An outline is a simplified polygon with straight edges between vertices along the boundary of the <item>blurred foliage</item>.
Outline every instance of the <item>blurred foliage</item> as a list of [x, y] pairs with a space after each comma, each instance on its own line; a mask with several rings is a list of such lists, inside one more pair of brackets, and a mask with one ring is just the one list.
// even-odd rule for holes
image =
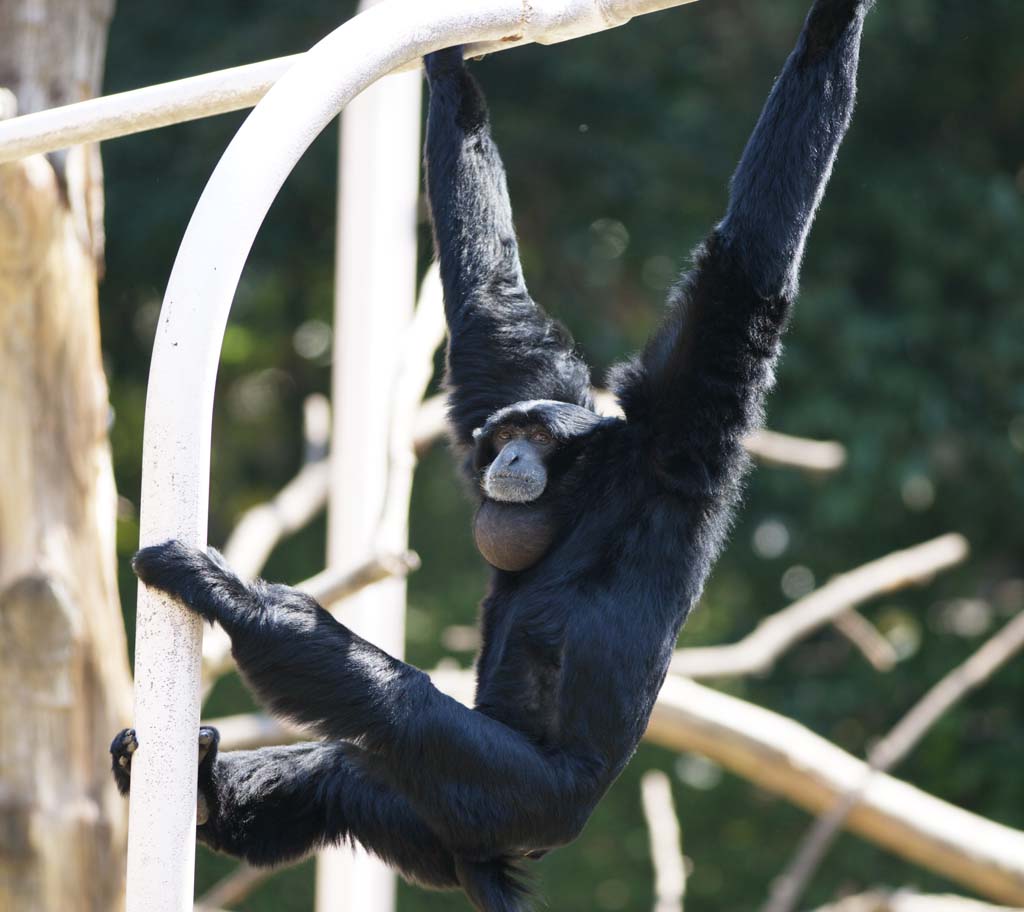
[[[1024, 603], [1024, 524], [1015, 521], [1024, 501], [1024, 74], [1020, 54], [1024, 7], [1018, 0], [905, 0], [878, 5], [865, 30], [859, 109], [809, 245], [802, 291], [768, 415], [772, 428], [846, 443], [850, 463], [839, 475], [823, 480], [776, 468], [756, 471], [730, 545], [683, 637], [687, 644], [729, 641], [787, 602], [783, 592], [951, 529], [967, 534], [975, 550], [969, 565], [922, 590], [897, 593], [866, 609], [905, 658], [887, 677], [875, 673], [830, 629], [792, 651], [769, 678], [726, 683], [730, 691], [794, 717], [856, 754], [892, 724], [922, 692]], [[641, 343], [658, 319], [664, 287], [724, 208], [730, 172], [801, 22], [807, 0], [714, 1], [640, 19], [627, 27], [559, 47], [521, 49], [479, 65], [510, 176], [527, 273], [536, 297], [567, 323], [599, 371]], [[329, 387], [336, 129], [315, 142], [274, 205], [243, 276], [227, 335], [215, 416], [211, 541], [222, 542], [241, 510], [274, 492], [301, 460], [300, 407], [303, 396]], [[693, 873], [687, 912], [755, 908], [808, 822], [805, 814], [703, 761], [644, 746], [577, 842], [535, 866], [551, 909], [641, 910], [651, 905], [651, 879], [637, 784], [644, 767], [672, 770]], [[121, 501], [118, 543], [127, 624], [132, 628], [135, 590], [126, 561], [136, 545], [142, 423], [148, 360], [162, 289], [191, 209], [222, 149], [242, 119], [239, 113], [106, 144], [108, 268], [101, 295], [104, 343], [116, 420], [112, 436]], [[303, 50], [349, 14], [352, 3], [183, 2], [169, 15], [162, 4], [121, 4], [112, 29], [106, 90], [115, 91]], [[1015, 773], [1024, 747], [1024, 664], [1016, 663], [943, 721], [899, 772], [928, 791], [1010, 825], [1024, 828], [1024, 779]], [[425, 565], [410, 581], [409, 657], [427, 667], [442, 657], [441, 633], [449, 624], [472, 624], [486, 574], [470, 543], [467, 506], [443, 447], [418, 470], [411, 538]], [[951, 886], [852, 837], [844, 837], [815, 881], [808, 903], [874, 883]], [[294, 581], [321, 568], [325, 528], [321, 522], [278, 549], [266, 573]], [[254, 911], [311, 909], [310, 863], [274, 879], [243, 906]], [[402, 912], [466, 908], [461, 899], [402, 887]], [[250, 706], [237, 680], [228, 679], [215, 696], [218, 713]], [[200, 887], [211, 883], [227, 864], [204, 853], [199, 862]]]

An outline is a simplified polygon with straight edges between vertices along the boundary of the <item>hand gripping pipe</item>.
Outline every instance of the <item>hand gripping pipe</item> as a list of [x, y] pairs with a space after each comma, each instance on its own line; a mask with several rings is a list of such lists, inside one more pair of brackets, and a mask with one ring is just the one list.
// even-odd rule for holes
[[[145, 546], [175, 537], [199, 547], [206, 544], [211, 426], [215, 380], [227, 315], [252, 242], [283, 182], [310, 143], [356, 94], [384, 75], [438, 49], [456, 44], [558, 42], [621, 25], [636, 15], [681, 5], [688, 0], [407, 0], [388, 0], [353, 18], [317, 44], [280, 78], [239, 129], [214, 171], [189, 222], [169, 279], [153, 350], [145, 418], [140, 543]], [[197, 772], [201, 629], [197, 616], [140, 585], [136, 639], [135, 725], [140, 745], [133, 761], [129, 827], [127, 912], [187, 912], [192, 908]]]

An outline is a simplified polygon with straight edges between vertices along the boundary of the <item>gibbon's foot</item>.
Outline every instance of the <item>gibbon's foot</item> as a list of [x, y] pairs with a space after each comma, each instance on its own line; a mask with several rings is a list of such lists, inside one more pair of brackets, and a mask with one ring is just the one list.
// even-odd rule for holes
[[[208, 781], [211, 768], [216, 755], [219, 742], [219, 731], [211, 726], [204, 726], [199, 729], [197, 741], [197, 761], [200, 771], [200, 786], [197, 798], [197, 825], [206, 824], [209, 818], [209, 808], [207, 799], [202, 787], [204, 781]], [[112, 758], [112, 770], [116, 785], [122, 795], [129, 795], [132, 759], [139, 746], [135, 729], [127, 728], [116, 735], [110, 747]]]
[[217, 729], [209, 726], [204, 726], [199, 728], [198, 737], [198, 765], [202, 766], [210, 752], [211, 748], [215, 749], [219, 742], [219, 733]]
[[119, 791], [123, 795], [128, 795], [130, 786], [130, 774], [132, 757], [138, 747], [135, 730], [131, 728], [126, 728], [116, 735], [110, 747], [110, 752], [112, 756], [112, 773]]
[[219, 739], [219, 733], [217, 729], [207, 726], [199, 728], [198, 739], [198, 756], [197, 760], [200, 772], [197, 796], [197, 826], [202, 826], [208, 822], [210, 815], [209, 804], [206, 793], [202, 787], [204, 781], [209, 781], [210, 768], [216, 756]]

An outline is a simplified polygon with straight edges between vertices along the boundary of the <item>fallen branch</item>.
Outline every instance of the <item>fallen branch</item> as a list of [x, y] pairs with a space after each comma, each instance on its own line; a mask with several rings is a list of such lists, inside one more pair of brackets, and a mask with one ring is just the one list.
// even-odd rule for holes
[[984, 682], [1024, 647], [1024, 611], [1009, 622], [970, 657], [940, 680], [925, 695], [869, 753], [868, 766], [861, 781], [811, 826], [786, 869], [776, 880], [763, 912], [791, 912], [849, 816], [873, 778], [892, 769], [916, 746], [928, 731], [949, 709]]
[[[825, 810], [863, 781], [867, 765], [791, 719], [682, 678], [670, 676], [663, 686], [645, 737], [650, 741], [673, 750], [700, 753], [768, 791], [773, 792], [816, 814]], [[1024, 834], [950, 804], [881, 772], [871, 777], [845, 823], [846, 828], [903, 857], [998, 901], [1024, 905]], [[289, 732], [278, 726], [272, 735], [266, 728], [276, 724], [258, 715], [231, 722], [242, 739], [224, 737], [221, 743], [234, 749], [292, 740]], [[437, 688], [467, 704], [473, 701], [475, 681], [472, 671], [445, 669], [436, 670], [431, 676]]]
[[685, 859], [682, 852], [680, 827], [673, 801], [670, 781], [667, 775], [659, 770], [649, 770], [641, 778], [641, 790], [642, 806], [648, 829], [651, 858], [655, 876], [654, 892], [655, 896], [654, 912], [683, 912], [686, 881]]
[[969, 553], [968, 543], [960, 534], [951, 533], [905, 550], [895, 552], [836, 577], [814, 592], [761, 621], [754, 631], [737, 643], [719, 646], [684, 648], [676, 652], [671, 668], [674, 673], [693, 678], [710, 678], [767, 673], [778, 658], [796, 642], [865, 601], [910, 585], [928, 582], [936, 573], [961, 563]]

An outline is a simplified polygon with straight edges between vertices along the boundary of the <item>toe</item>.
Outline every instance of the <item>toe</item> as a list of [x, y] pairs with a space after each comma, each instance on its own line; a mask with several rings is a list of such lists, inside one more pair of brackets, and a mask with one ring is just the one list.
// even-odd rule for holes
[[131, 728], [127, 728], [118, 733], [114, 738], [110, 746], [110, 752], [117, 756], [130, 756], [138, 749], [138, 742], [135, 730]]
[[198, 740], [198, 762], [201, 765], [210, 753], [211, 749], [215, 749], [219, 739], [219, 733], [214, 727], [204, 726], [199, 729]]

